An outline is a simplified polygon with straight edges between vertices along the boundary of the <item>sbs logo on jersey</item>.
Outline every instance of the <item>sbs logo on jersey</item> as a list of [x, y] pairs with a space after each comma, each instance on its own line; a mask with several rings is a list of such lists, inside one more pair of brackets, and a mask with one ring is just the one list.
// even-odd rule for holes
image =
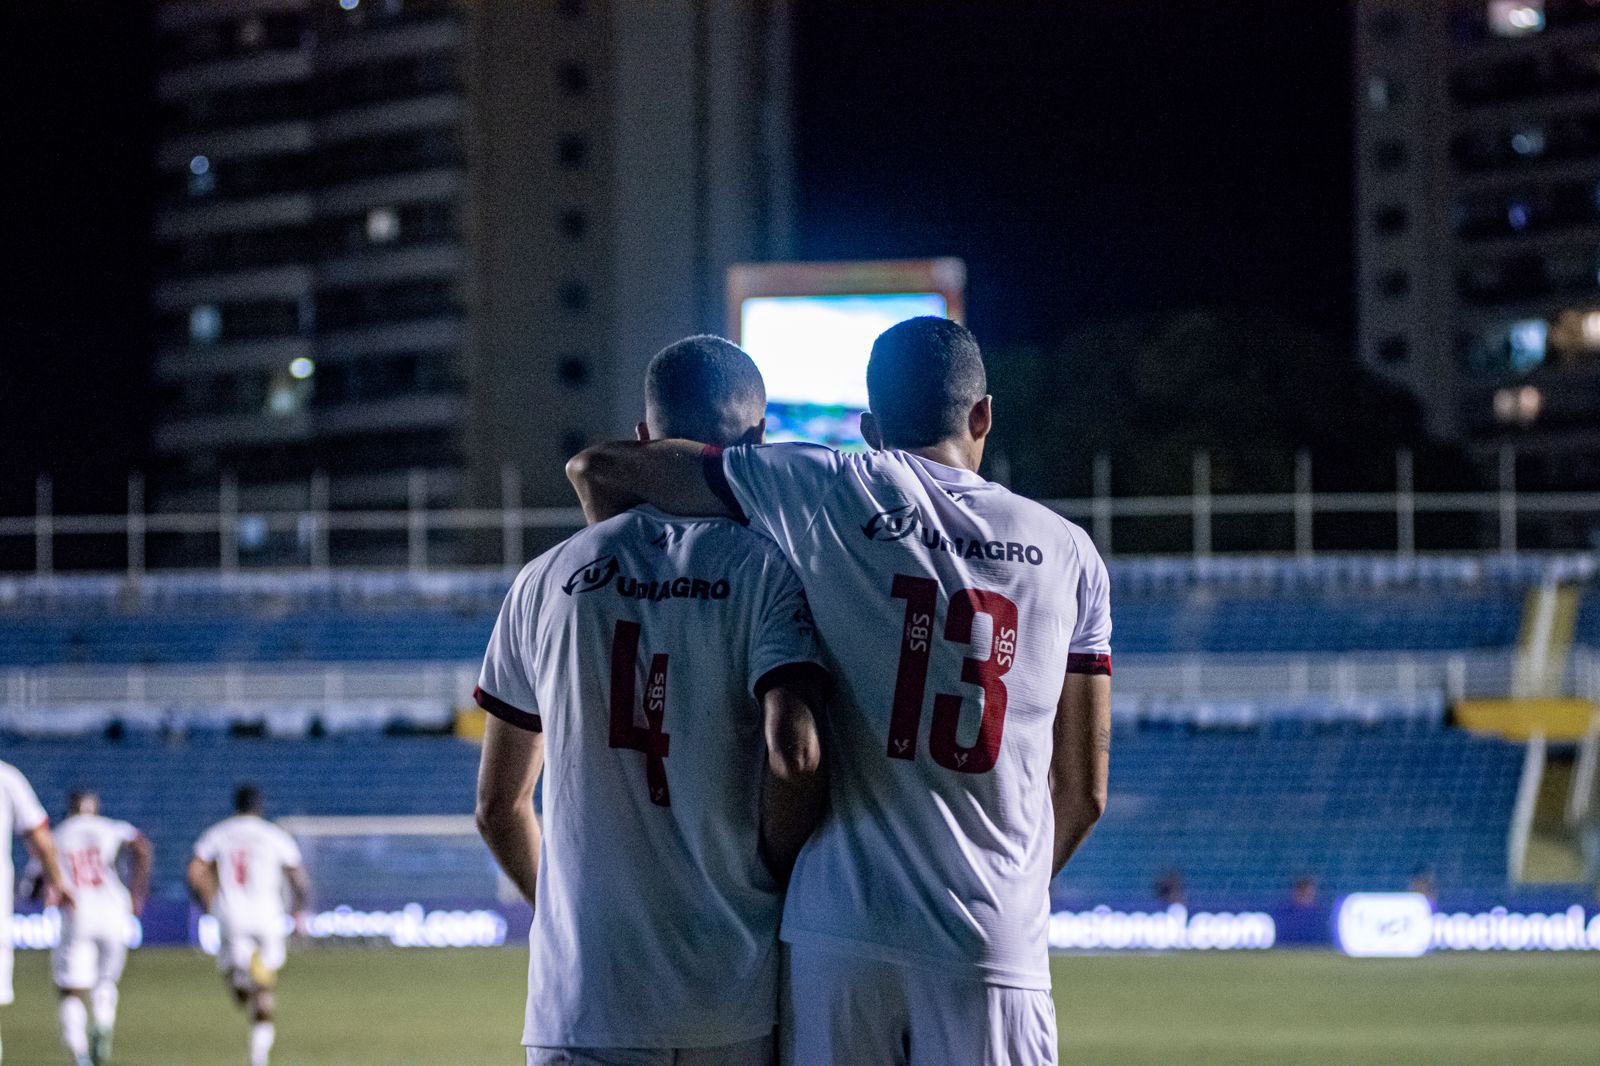
[[586, 564], [573, 573], [561, 588], [564, 593], [571, 595], [595, 591], [607, 587], [619, 571], [619, 563], [614, 555], [606, 555]]
[[884, 542], [890, 542], [904, 539], [916, 531], [921, 522], [921, 516], [916, 504], [908, 503], [899, 507], [877, 512], [861, 528], [868, 539]]

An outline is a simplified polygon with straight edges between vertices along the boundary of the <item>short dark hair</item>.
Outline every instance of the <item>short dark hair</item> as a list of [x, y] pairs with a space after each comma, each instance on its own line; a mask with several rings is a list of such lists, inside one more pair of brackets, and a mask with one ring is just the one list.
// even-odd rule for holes
[[970, 410], [987, 393], [986, 378], [980, 349], [972, 333], [954, 320], [924, 315], [903, 321], [884, 331], [873, 344], [867, 369], [868, 402], [886, 447], [925, 447], [962, 435]]
[[96, 793], [89, 789], [73, 789], [68, 793], [67, 802], [67, 809], [69, 814], [76, 814], [86, 801], [98, 798]]
[[259, 813], [263, 807], [262, 795], [260, 789], [252, 784], [243, 784], [236, 788], [234, 795], [234, 809], [236, 813], [241, 814]]
[[749, 354], [722, 337], [706, 334], [687, 337], [662, 349], [651, 360], [646, 373], [646, 419], [653, 434], [689, 439], [718, 446], [732, 445], [763, 417], [767, 399], [763, 378]]

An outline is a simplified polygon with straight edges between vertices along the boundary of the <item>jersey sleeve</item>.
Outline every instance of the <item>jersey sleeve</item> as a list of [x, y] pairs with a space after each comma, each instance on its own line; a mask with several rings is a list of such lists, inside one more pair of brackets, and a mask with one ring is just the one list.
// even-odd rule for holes
[[126, 821], [114, 821], [111, 826], [113, 838], [119, 846], [128, 844], [137, 839], [141, 834], [137, 827]]
[[212, 828], [203, 833], [194, 846], [194, 856], [205, 862], [214, 862], [218, 860], [221, 849], [219, 845], [217, 832]]
[[748, 686], [758, 700], [763, 694], [763, 679], [784, 667], [803, 664], [821, 667], [822, 658], [811, 611], [798, 578], [782, 560], [773, 557], [766, 574], [768, 588], [753, 630], [749, 661]]
[[1108, 574], [1103, 561], [1087, 534], [1074, 527], [1073, 531], [1080, 562], [1077, 592], [1078, 611], [1074, 630], [1069, 645], [1068, 672], [1111, 675], [1111, 618]]
[[488, 713], [516, 727], [535, 732], [542, 731], [542, 723], [528, 665], [532, 647], [534, 564], [530, 564], [519, 575], [503, 603], [486, 651], [474, 697], [478, 705]]
[[788, 443], [768, 445], [742, 445], [720, 450], [708, 448], [705, 469], [708, 484], [741, 522], [777, 543], [786, 555], [792, 559], [796, 546], [812, 524], [825, 499], [843, 470], [843, 459], [837, 451], [819, 445]]
[[14, 832], [19, 836], [33, 831], [48, 822], [48, 817], [33, 788], [21, 772], [12, 768], [0, 778], [0, 784], [4, 789], [12, 807]]

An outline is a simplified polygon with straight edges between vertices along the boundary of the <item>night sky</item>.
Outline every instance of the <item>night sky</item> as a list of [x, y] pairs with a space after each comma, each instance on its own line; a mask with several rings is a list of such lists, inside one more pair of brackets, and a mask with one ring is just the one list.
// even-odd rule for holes
[[[987, 347], [1049, 347], [1084, 320], [1204, 307], [1277, 310], [1342, 343], [1351, 333], [1349, 37], [1347, 9], [1328, 0], [1070, 0], [872, 3], [865, 0], [797, 0], [796, 100], [799, 248], [801, 258], [962, 256], [970, 266], [968, 319]], [[54, 471], [62, 510], [120, 506], [126, 469], [140, 462], [148, 432], [150, 327], [148, 322], [152, 56], [144, 4], [99, 0], [9, 0], [0, 7], [0, 125], [8, 187], [0, 217], [0, 512], [30, 510], [35, 470]]]

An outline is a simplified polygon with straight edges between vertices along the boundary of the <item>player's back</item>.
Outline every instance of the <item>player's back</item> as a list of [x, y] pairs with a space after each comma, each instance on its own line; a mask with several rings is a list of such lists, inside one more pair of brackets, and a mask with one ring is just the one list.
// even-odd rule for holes
[[11, 842], [13, 835], [24, 833], [47, 819], [31, 786], [24, 775], [15, 766], [0, 760], [0, 843], [5, 844], [0, 849], [0, 901], [9, 909], [15, 873], [13, 863]]
[[1048, 782], [1056, 710], [1071, 655], [1110, 657], [1104, 567], [1084, 532], [1048, 510], [976, 475], [897, 450], [845, 456], [809, 445], [728, 449], [725, 475], [752, 523], [777, 539], [805, 585], [837, 687], [830, 713], [830, 809], [801, 854], [788, 894], [783, 937], [949, 972], [974, 972], [993, 983], [1048, 988], [1046, 940], [1054, 832]]
[[759, 679], [775, 667], [818, 658], [800, 586], [772, 545], [727, 520], [686, 520], [639, 508], [583, 531], [527, 566], [513, 588], [491, 644], [484, 677], [489, 689], [519, 684], [504, 672], [508, 645], [520, 645], [548, 747], [542, 794], [544, 835], [531, 946], [527, 1044], [558, 1046], [693, 1046], [747, 1039], [771, 1031], [781, 897], [759, 858], [758, 811], [765, 756], [761, 713], [751, 691]]
[[218, 890], [213, 909], [217, 918], [233, 927], [270, 929], [282, 925], [285, 913], [285, 867], [300, 865], [298, 847], [288, 833], [265, 819], [253, 814], [238, 814], [215, 824], [202, 835], [195, 847], [195, 855], [216, 866]]
[[64, 875], [74, 895], [74, 907], [68, 912], [75, 925], [80, 927], [124, 924], [131, 911], [129, 894], [120, 877], [116, 863], [123, 846], [137, 837], [137, 831], [131, 824], [94, 814], [76, 814], [65, 819], [55, 828], [55, 841]]

